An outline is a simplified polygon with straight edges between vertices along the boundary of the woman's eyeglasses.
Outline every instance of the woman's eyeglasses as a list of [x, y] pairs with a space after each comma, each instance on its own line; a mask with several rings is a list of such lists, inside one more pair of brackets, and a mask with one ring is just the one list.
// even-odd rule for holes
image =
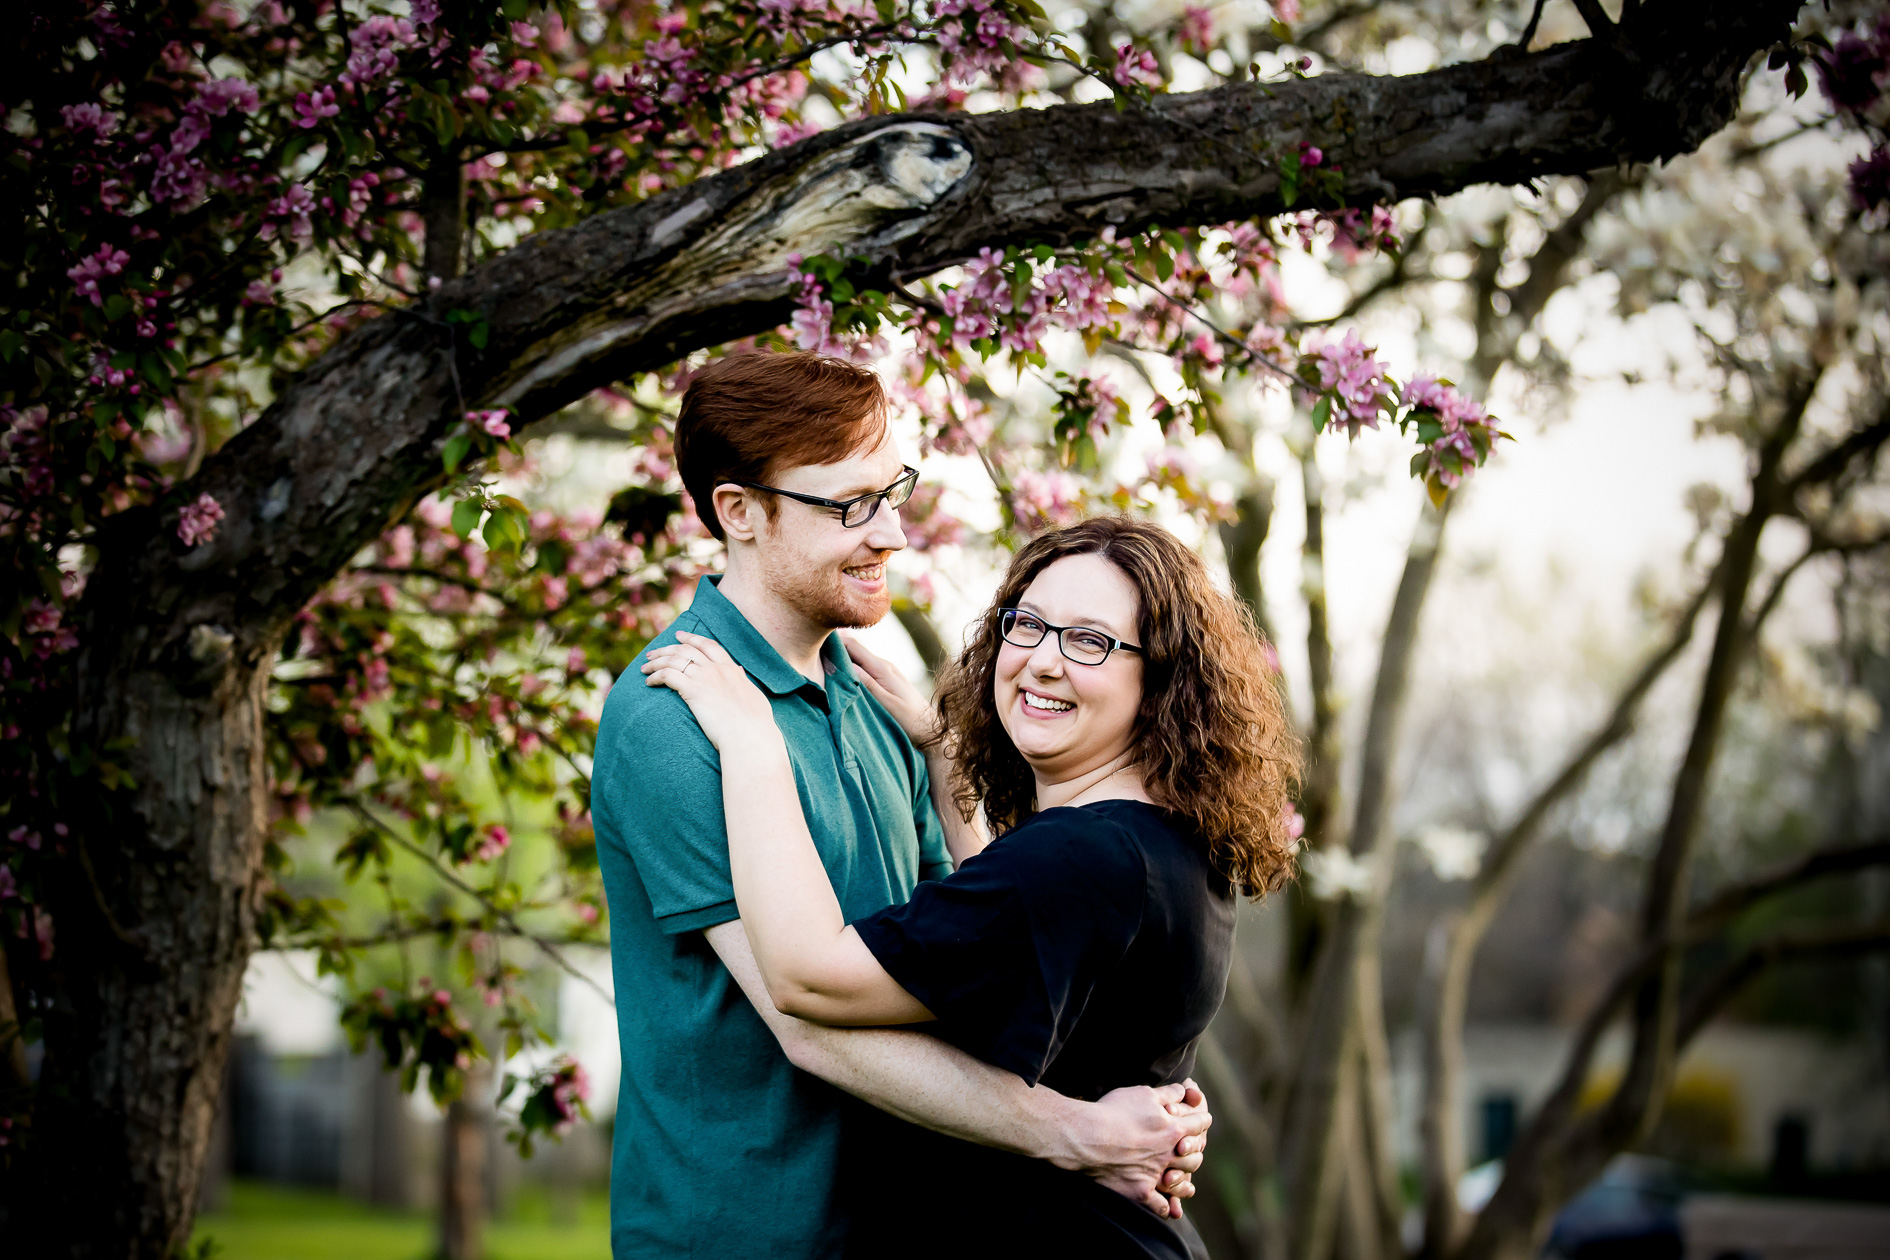
[[1034, 648], [1040, 644], [1048, 632], [1057, 633], [1059, 650], [1070, 661], [1092, 666], [1102, 665], [1117, 649], [1140, 654], [1143, 649], [1091, 628], [1053, 625], [1030, 613], [1016, 608], [1005, 608], [1000, 611], [1000, 634], [1006, 642], [1022, 648]]
[[861, 526], [872, 520], [883, 503], [898, 511], [911, 497], [919, 474], [917, 470], [908, 466], [894, 483], [884, 489], [870, 492], [845, 501], [838, 501], [800, 493], [752, 482], [729, 479], [726, 483], [775, 494], [803, 503], [835, 512], [844, 526], [850, 528]]

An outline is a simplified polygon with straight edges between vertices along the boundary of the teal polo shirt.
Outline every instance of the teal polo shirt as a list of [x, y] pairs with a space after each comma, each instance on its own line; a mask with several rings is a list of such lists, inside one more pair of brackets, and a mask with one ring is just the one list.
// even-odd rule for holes
[[[843, 1094], [793, 1066], [704, 938], [701, 930], [739, 918], [730, 880], [719, 756], [677, 693], [645, 685], [640, 669], [647, 647], [613, 687], [603, 710], [593, 764], [592, 813], [607, 903], [623, 1070], [612, 1143], [611, 1229], [614, 1260], [650, 1257], [826, 1257], [840, 1254], [845, 1229], [834, 1202]], [[919, 880], [943, 877], [951, 868], [922, 759], [890, 715], [858, 682], [837, 635], [823, 644], [824, 688], [792, 669], [709, 579], [699, 584], [691, 607], [649, 647], [671, 644], [678, 629], [714, 637], [769, 696], [794, 767], [802, 811], [848, 921], [909, 899]]]

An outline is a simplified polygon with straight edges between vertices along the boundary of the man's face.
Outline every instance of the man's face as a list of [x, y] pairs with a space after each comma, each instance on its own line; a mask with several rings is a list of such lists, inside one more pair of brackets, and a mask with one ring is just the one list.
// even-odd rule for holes
[[[907, 545], [897, 512], [882, 503], [868, 523], [848, 529], [833, 511], [777, 496], [774, 521], [761, 517], [755, 543], [761, 581], [773, 595], [811, 623], [828, 628], [860, 628], [878, 623], [891, 608], [885, 564], [889, 556]], [[799, 466], [775, 471], [769, 483], [782, 489], [838, 501], [886, 488], [899, 478], [904, 466], [896, 444], [889, 431], [872, 450], [831, 464]]]

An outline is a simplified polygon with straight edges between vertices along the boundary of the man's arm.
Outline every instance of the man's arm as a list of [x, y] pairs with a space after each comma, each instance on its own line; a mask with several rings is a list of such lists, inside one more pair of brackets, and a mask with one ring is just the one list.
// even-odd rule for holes
[[1161, 1214], [1181, 1215], [1178, 1199], [1193, 1194], [1190, 1176], [1199, 1167], [1210, 1117], [1197, 1091], [1182, 1086], [1118, 1089], [1096, 1104], [1075, 1101], [1044, 1087], [1030, 1088], [1018, 1076], [980, 1061], [936, 1039], [910, 1031], [881, 1028], [833, 1028], [807, 1023], [779, 1013], [768, 994], [742, 924], [737, 920], [706, 929], [705, 936], [794, 1065], [901, 1119], [962, 1139], [1010, 1151], [1096, 1176], [1103, 1184]]

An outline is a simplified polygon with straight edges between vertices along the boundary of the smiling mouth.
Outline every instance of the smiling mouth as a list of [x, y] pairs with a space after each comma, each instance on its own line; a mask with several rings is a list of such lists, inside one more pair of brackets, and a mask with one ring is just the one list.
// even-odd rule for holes
[[884, 561], [869, 565], [844, 568], [843, 572], [856, 580], [869, 584], [875, 583], [883, 580], [885, 573], [885, 566]]
[[1026, 707], [1045, 712], [1061, 713], [1071, 711], [1076, 706], [1072, 703], [1040, 695], [1024, 690], [1021, 694], [1023, 703]]

